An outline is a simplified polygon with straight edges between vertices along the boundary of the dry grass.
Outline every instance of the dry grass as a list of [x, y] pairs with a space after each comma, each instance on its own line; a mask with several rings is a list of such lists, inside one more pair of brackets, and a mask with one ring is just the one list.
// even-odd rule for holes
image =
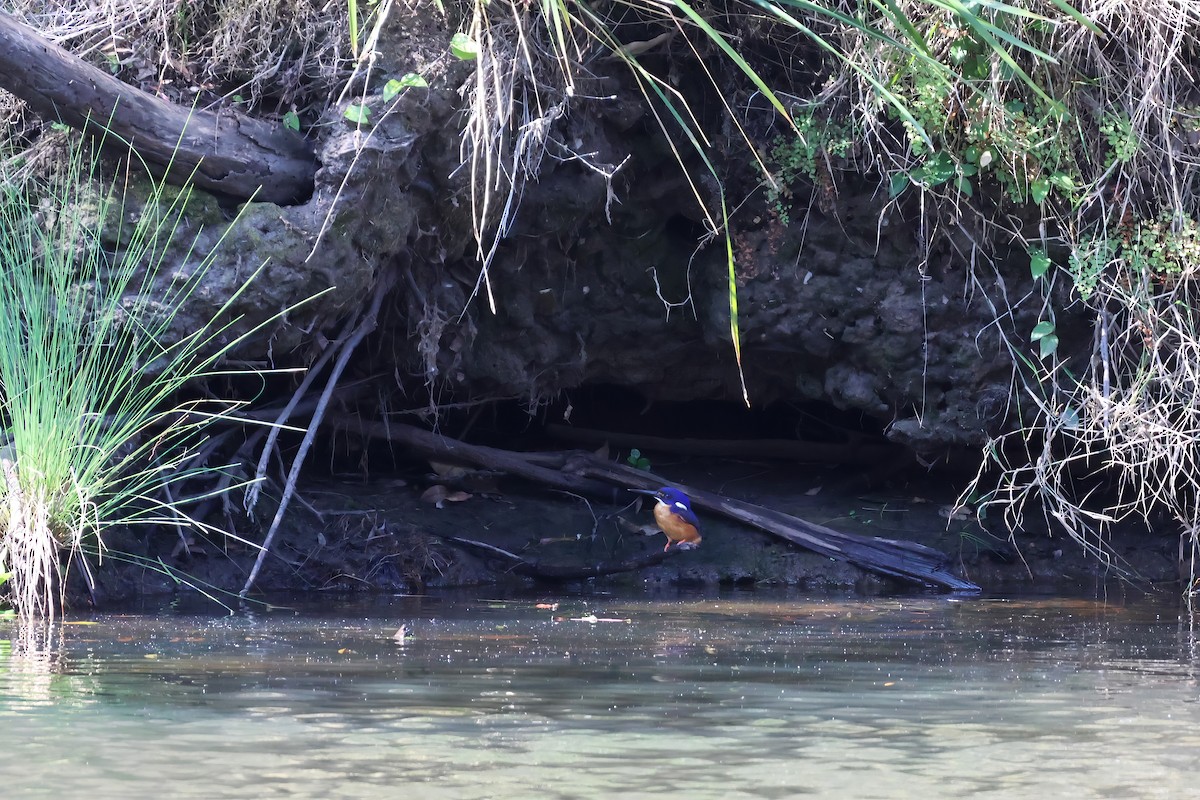
[[[1041, 65], [1040, 79], [1070, 112], [1068, 129], [1083, 180], [1074, 203], [1050, 202], [1042, 206], [1042, 216], [1016, 230], [1035, 244], [1090, 264], [1070, 281], [1060, 271], [1054, 279], [1069, 284], [1071, 302], [1085, 304], [1093, 321], [1092, 336], [1078, 348], [1035, 361], [1028, 341], [1010, 340], [1024, 387], [1025, 426], [990, 445], [992, 475], [977, 480], [976, 491], [993, 487], [990, 501], [1003, 507], [1009, 527], [1018, 527], [1029, 504], [1041, 511], [1090, 551], [1120, 569], [1119, 560], [1106, 545], [1110, 525], [1135, 518], [1151, 525], [1164, 516], [1179, 523], [1188, 552], [1195, 553], [1200, 522], [1200, 369], [1200, 332], [1195, 281], [1200, 253], [1193, 236], [1200, 203], [1200, 126], [1196, 123], [1200, 99], [1200, 2], [1085, 2], [1080, 7], [1106, 34], [1103, 38], [1085, 34], [1082, 29], [1058, 31], [1051, 41], [1062, 66]], [[1042, 319], [1052, 318], [1065, 293], [1048, 281], [1027, 302], [1043, 303]], [[1184, 566], [1195, 578], [1197, 562], [1191, 555]], [[1140, 239], [1158, 244], [1140, 248]]]
[[[106, 66], [126, 82], [186, 105], [198, 99], [202, 105], [238, 96], [261, 112], [280, 113], [289, 110], [319, 113], [334, 98], [353, 67], [346, 4], [299, 0], [114, 0], [102, 4], [63, 0], [53, 3], [5, 0], [2, 7], [33, 25], [50, 40], [97, 65]], [[0, 114], [16, 105], [9, 95], [0, 100]]]

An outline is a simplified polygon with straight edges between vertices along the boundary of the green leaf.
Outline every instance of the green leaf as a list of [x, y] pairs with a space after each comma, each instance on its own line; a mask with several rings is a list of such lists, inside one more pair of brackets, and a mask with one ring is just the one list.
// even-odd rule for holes
[[428, 87], [428, 83], [421, 75], [414, 73], [409, 73], [398, 79], [391, 79], [385, 85], [383, 91], [383, 98], [385, 102], [390, 102], [403, 90], [409, 88], [419, 88]]
[[960, 176], [956, 181], [956, 185], [960, 192], [969, 198], [973, 196], [973, 188], [969, 180], [966, 176]]
[[1041, 278], [1048, 270], [1051, 264], [1051, 260], [1044, 250], [1039, 248], [1034, 248], [1029, 251], [1031, 276], [1035, 279]]
[[1038, 178], [1031, 183], [1030, 192], [1031, 196], [1036, 204], [1042, 204], [1048, 195], [1051, 189], [1051, 183], [1049, 179], [1045, 178]]
[[360, 104], [350, 104], [344, 112], [344, 117], [351, 122], [360, 125], [364, 125], [369, 124], [370, 109], [366, 105]]
[[1081, 421], [1079, 411], [1075, 408], [1069, 406], [1064, 409], [1061, 415], [1061, 420], [1064, 426], [1069, 429], [1076, 429], [1080, 427]]
[[1030, 335], [1030, 340], [1035, 342], [1053, 334], [1055, 330], [1055, 323], [1052, 321], [1040, 321], [1033, 329]]
[[1058, 336], [1054, 334], [1049, 334], [1040, 339], [1039, 358], [1044, 360], [1048, 356], [1054, 353], [1057, 349], [1059, 342]]
[[889, 195], [893, 198], [897, 197], [907, 188], [911, 181], [909, 175], [903, 172], [892, 173], [890, 178]]
[[928, 158], [923, 165], [913, 171], [912, 176], [913, 180], [929, 188], [938, 186], [946, 182], [956, 175], [956, 169], [953, 160], [945, 151], [941, 151]]
[[988, 59], [984, 58], [977, 54], [973, 54], [970, 58], [965, 61], [962, 66], [962, 72], [964, 77], [968, 79], [983, 80], [989, 77], [990, 69], [990, 64]]
[[[820, 33], [804, 23], [803, 19], [807, 13], [829, 18], [873, 39], [929, 67], [941, 82], [949, 84], [946, 67], [930, 55], [929, 49], [922, 36], [892, 0], [880, 0], [872, 4], [903, 32], [903, 36], [897, 39], [870, 25], [830, 7], [829, 3], [810, 0], [750, 0], [753, 4], [799, 31], [814, 45], [840, 61], [871, 85], [881, 100], [893, 109], [902, 120], [910, 125], [917, 136], [928, 148], [933, 146], [932, 139], [901, 98], [879, 79], [868, 67], [844, 53]], [[674, 0], [674, 5], [688, 15], [697, 26], [737, 64], [776, 108], [780, 109], [780, 101], [762, 79], [707, 21], [683, 0]], [[785, 5], [806, 12], [799, 17], [793, 16], [783, 9]]]
[[1054, 172], [1049, 177], [1050, 182], [1057, 188], [1065, 192], [1069, 192], [1075, 190], [1075, 185], [1073, 179], [1067, 174], [1060, 172]]
[[295, 111], [287, 111], [282, 118], [282, 122], [285, 128], [299, 133], [300, 125], [298, 115]]
[[1070, 114], [1066, 106], [1062, 101], [1056, 100], [1052, 100], [1048, 105], [1048, 114], [1057, 121], [1062, 122], [1070, 118]]
[[451, 53], [458, 59], [466, 61], [473, 60], [478, 57], [478, 44], [466, 34], [461, 32], [455, 34], [452, 38], [450, 44]]
[[[208, 268], [228, 258], [218, 244], [238, 225], [233, 221], [215, 240], [187, 231], [197, 209], [188, 209], [190, 191], [166, 187], [139, 173], [138, 155], [130, 149], [123, 158], [122, 179], [99, 167], [100, 143], [77, 143], [56, 154], [56, 175], [17, 178], [11, 162], [0, 168], [0, 259], [5, 275], [0, 284], [0, 382], [6, 445], [30, 466], [2, 487], [6, 508], [12, 491], [38, 499], [37, 514], [21, 520], [32, 536], [54, 548], [62, 535], [67, 552], [91, 547], [112, 524], [192, 524], [176, 488], [193, 479], [211, 487], [221, 467], [193, 466], [212, 423], [223, 419], [239, 404], [191, 394], [196, 382], [257, 371], [223, 365], [227, 354], [275, 323], [262, 322], [240, 335], [234, 327], [252, 281], [263, 274], [261, 267], [210, 298], [201, 290], [213, 280]], [[57, 557], [47, 560], [48, 575], [36, 564], [24, 564], [42, 586], [64, 577]], [[189, 321], [181, 339], [175, 334], [184, 319]], [[202, 307], [199, 322], [191, 322], [198, 303]], [[19, 608], [37, 616], [39, 608]], [[34, 213], [45, 215], [32, 225]]]

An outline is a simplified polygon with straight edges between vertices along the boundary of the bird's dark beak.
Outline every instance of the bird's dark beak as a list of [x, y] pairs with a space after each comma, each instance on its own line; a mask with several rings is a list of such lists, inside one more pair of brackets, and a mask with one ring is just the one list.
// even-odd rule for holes
[[628, 491], [635, 493], [652, 497], [656, 497], [658, 494], [658, 490], [640, 489], [628, 489]]

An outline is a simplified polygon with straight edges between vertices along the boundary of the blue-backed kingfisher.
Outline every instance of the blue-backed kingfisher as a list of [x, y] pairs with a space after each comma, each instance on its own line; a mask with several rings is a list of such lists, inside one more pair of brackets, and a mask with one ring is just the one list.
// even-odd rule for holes
[[656, 490], [631, 489], [633, 492], [653, 497], [657, 500], [654, 510], [655, 521], [668, 539], [664, 552], [674, 544], [684, 549], [696, 548], [700, 543], [699, 520], [691, 509], [689, 497], [679, 490], [669, 487], [663, 487]]

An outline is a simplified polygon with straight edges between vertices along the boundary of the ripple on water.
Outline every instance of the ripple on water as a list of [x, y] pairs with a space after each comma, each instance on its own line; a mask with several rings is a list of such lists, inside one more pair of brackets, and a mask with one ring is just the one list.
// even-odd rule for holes
[[[39, 668], [0, 655], [0, 783], [20, 796], [158, 797], [168, 784], [177, 797], [393, 796], [479, 798], [680, 796], [690, 798], [899, 798], [1191, 797], [1200, 738], [1194, 641], [1172, 614], [1049, 599], [1002, 601], [924, 597], [884, 600], [787, 599], [673, 602], [563, 596], [557, 613], [538, 612], [531, 603], [450, 602], [414, 607], [402, 604], [347, 615], [260, 614], [252, 617], [101, 617]], [[631, 621], [606, 625], [568, 621], [591, 614]], [[413, 634], [402, 649], [390, 637], [401, 623]]]

